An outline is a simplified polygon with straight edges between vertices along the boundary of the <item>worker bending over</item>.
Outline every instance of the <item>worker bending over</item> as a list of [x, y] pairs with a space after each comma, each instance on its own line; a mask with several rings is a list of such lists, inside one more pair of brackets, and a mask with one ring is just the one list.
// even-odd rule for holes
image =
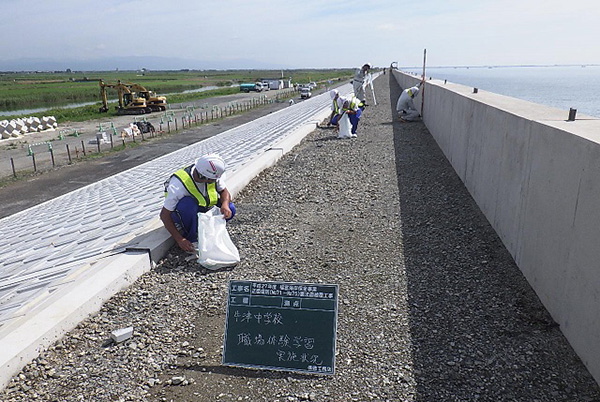
[[351, 128], [351, 133], [350, 137], [357, 137], [357, 129], [364, 107], [364, 103], [355, 96], [351, 94], [348, 98], [340, 96], [338, 91], [334, 89], [329, 92], [332, 99], [332, 111], [329, 124], [338, 126], [341, 118], [346, 114], [350, 120]]
[[352, 82], [355, 96], [360, 100], [366, 105], [366, 101], [365, 88], [368, 82], [367, 80], [369, 72], [371, 68], [371, 64], [366, 62], [361, 68], [357, 70], [355, 74]]
[[176, 171], [165, 183], [166, 197], [160, 214], [160, 218], [165, 227], [182, 250], [192, 252], [196, 250], [193, 242], [197, 242], [198, 228], [198, 212], [205, 213], [216, 205], [227, 220], [234, 217], [236, 210], [225, 182], [225, 162], [218, 154], [206, 154], [197, 159], [194, 164]]
[[420, 115], [418, 111], [415, 107], [413, 100], [415, 96], [419, 93], [419, 86], [414, 86], [404, 90], [401, 94], [397, 102], [396, 109], [399, 117], [402, 122], [415, 121], [420, 120]]

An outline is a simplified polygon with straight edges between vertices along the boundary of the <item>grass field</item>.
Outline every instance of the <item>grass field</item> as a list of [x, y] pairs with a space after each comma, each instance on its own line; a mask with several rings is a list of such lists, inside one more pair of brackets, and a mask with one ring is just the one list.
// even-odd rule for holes
[[[352, 73], [349, 69], [326, 69], [322, 70], [242, 70], [172, 71], [153, 71], [135, 72], [131, 71], [93, 72], [61, 72], [51, 73], [47, 72], [29, 73], [0, 73], [0, 111], [5, 111], [51, 107], [51, 110], [40, 113], [6, 116], [0, 119], [8, 119], [31, 116], [53, 115], [60, 120], [79, 121], [102, 117], [98, 110], [100, 103], [100, 92], [98, 83], [100, 79], [108, 83], [115, 83], [119, 80], [139, 84], [159, 94], [177, 93], [169, 97], [168, 101], [179, 102], [236, 92], [238, 89], [229, 86], [245, 82], [254, 82], [263, 78], [291, 78], [293, 83], [307, 83], [311, 81], [321, 82], [326, 80], [349, 79]], [[96, 101], [99, 104], [70, 109], [60, 109], [64, 105]], [[212, 91], [180, 94], [184, 91], [202, 88], [208, 86], [216, 86], [222, 88]], [[116, 90], [108, 89], [109, 98], [117, 98]], [[111, 110], [115, 110], [113, 105], [109, 105]]]

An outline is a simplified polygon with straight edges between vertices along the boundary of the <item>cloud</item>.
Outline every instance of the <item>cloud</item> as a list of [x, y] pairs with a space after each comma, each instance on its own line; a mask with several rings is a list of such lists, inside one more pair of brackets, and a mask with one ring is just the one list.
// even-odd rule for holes
[[301, 2], [224, 0], [218, 2], [137, 0], [104, 0], [102, 4], [89, 0], [62, 0], [54, 3], [43, 0], [5, 0], [2, 5], [5, 15], [28, 16], [3, 20], [3, 31], [8, 40], [3, 40], [0, 46], [4, 55], [17, 58], [34, 54], [38, 57], [92, 57], [96, 52], [106, 57], [126, 57], [133, 54], [148, 57], [191, 58], [201, 60], [230, 60], [236, 58], [302, 67], [354, 67], [370, 59], [375, 65], [389, 65], [390, 61], [397, 60], [404, 65], [421, 65], [424, 47], [428, 49], [429, 60], [437, 65], [494, 64], [600, 62], [600, 48], [595, 43], [600, 34], [596, 16], [600, 14], [600, 2], [588, 0], [571, 0], [567, 5], [558, 0], [497, 0], [493, 1], [467, 0], [423, 0], [416, 2], [401, 0], [373, 0], [369, 2], [351, 0], [341, 3], [306, 0]]

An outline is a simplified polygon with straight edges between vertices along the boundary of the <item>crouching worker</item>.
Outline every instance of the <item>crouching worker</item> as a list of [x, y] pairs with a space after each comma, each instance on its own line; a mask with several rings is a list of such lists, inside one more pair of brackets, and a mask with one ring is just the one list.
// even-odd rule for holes
[[348, 99], [344, 99], [343, 110], [347, 113], [351, 123], [352, 128], [351, 131], [352, 136], [357, 137], [357, 128], [363, 111], [365, 107], [364, 103], [360, 99], [355, 96], [352, 96]]
[[357, 128], [363, 111], [365, 107], [364, 103], [357, 98], [356, 96], [352, 95], [350, 97], [346, 98], [340, 96], [337, 90], [331, 90], [330, 94], [332, 101], [332, 111], [330, 117], [329, 125], [339, 126], [340, 119], [346, 114], [350, 120], [351, 128], [350, 137], [357, 137]]
[[160, 213], [160, 218], [166, 228], [181, 249], [185, 251], [194, 252], [196, 248], [193, 243], [197, 242], [198, 228], [198, 219], [197, 214], [206, 212], [216, 205], [227, 220], [233, 218], [236, 211], [229, 192], [226, 187], [225, 180], [225, 162], [218, 154], [206, 154], [197, 159], [194, 164], [176, 171], [165, 183], [166, 196], [163, 207]]
[[415, 121], [420, 121], [420, 116], [419, 112], [416, 108], [413, 101], [414, 97], [418, 95], [419, 91], [419, 86], [414, 86], [404, 90], [401, 94], [397, 102], [396, 108], [398, 116], [402, 122]]
[[340, 118], [342, 114], [342, 110], [344, 101], [339, 95], [339, 91], [333, 88], [330, 92], [330, 96], [332, 100], [331, 111], [332, 109], [329, 119], [328, 125], [338, 126], [339, 122], [339, 118]]

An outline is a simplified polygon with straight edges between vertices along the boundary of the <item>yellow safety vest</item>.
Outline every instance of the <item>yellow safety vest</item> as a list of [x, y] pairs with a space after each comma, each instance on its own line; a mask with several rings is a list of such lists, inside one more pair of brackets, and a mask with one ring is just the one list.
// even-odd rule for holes
[[217, 204], [219, 199], [219, 195], [216, 189], [216, 182], [206, 183], [208, 201], [198, 189], [193, 179], [191, 171], [194, 165], [190, 165], [175, 172], [171, 177], [175, 176], [179, 179], [186, 189], [196, 200], [199, 206], [208, 209]]
[[339, 114], [339, 107], [337, 101], [337, 99], [334, 99], [333, 101], [333, 105], [335, 114]]
[[364, 105], [362, 103], [358, 98], [354, 97], [353, 97], [348, 107], [348, 108], [343, 109], [346, 110], [354, 111], [356, 106], [361, 107]]

